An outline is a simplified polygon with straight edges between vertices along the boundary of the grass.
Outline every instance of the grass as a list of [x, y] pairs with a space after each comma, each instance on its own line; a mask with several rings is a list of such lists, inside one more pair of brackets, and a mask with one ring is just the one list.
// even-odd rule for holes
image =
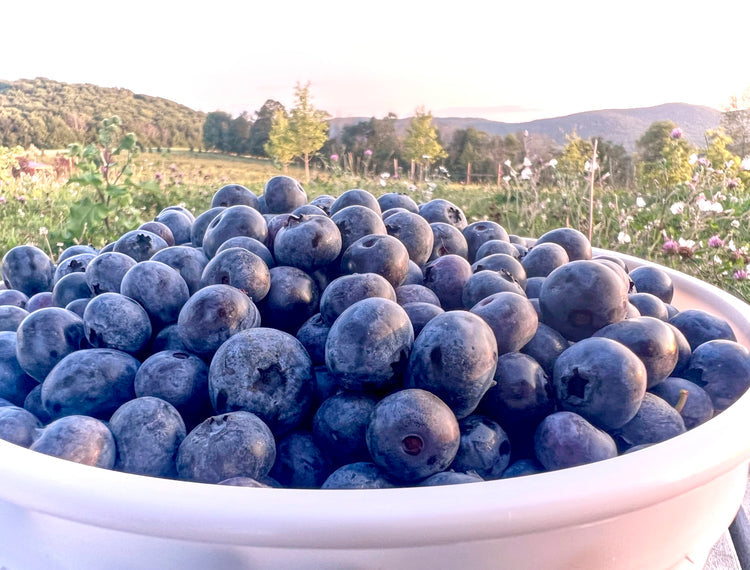
[[[653, 187], [627, 191], [606, 186], [595, 188], [592, 245], [654, 260], [679, 269], [715, 284], [746, 300], [750, 298], [750, 283], [741, 273], [747, 269], [750, 220], [750, 198], [745, 195], [732, 195], [707, 171], [691, 183], [669, 188]], [[389, 178], [355, 176], [345, 172], [313, 171], [312, 180], [304, 185], [310, 199], [321, 194], [336, 196], [351, 188], [362, 188], [378, 196], [387, 192], [407, 193], [419, 203], [435, 198], [447, 199], [461, 208], [469, 221], [492, 220], [501, 224], [511, 233], [524, 236], [538, 236], [554, 227], [569, 226], [588, 234], [589, 214], [588, 188], [585, 180], [566, 181], [552, 188], [513, 178], [499, 187], [495, 184], [467, 185], [440, 180], [418, 183]], [[152, 219], [167, 205], [183, 205], [196, 214], [209, 209], [213, 193], [228, 182], [242, 184], [260, 196], [267, 179], [283, 172], [270, 160], [185, 151], [140, 154], [135, 165], [134, 180], [142, 182], [158, 179], [160, 191], [156, 192], [133, 193], [133, 204], [141, 223]], [[65, 226], [71, 204], [90, 194], [90, 189], [68, 184], [45, 174], [8, 181], [0, 186], [0, 253], [18, 244], [31, 243], [45, 249], [54, 259], [62, 249], [77, 242], [76, 236], [66, 235]], [[685, 245], [665, 253], [663, 245], [671, 239], [679, 246], [681, 237]], [[292, 167], [285, 173], [302, 180], [303, 169]], [[101, 244], [117, 239], [118, 235], [100, 235]]]

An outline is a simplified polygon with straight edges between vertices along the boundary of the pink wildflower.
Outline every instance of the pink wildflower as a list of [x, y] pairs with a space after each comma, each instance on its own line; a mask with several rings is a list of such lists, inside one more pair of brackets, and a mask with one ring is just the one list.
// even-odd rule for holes
[[738, 178], [733, 178], [728, 180], [727, 179], [726, 185], [727, 189], [731, 190], [736, 189], [739, 185], [740, 182]]
[[373, 153], [374, 152], [370, 149], [366, 149], [364, 152], [365, 155], [367, 156], [371, 156]]
[[666, 254], [674, 254], [678, 252], [680, 248], [678, 243], [671, 239], [667, 239], [663, 245], [663, 252]]
[[680, 139], [683, 135], [683, 130], [678, 127], [677, 127], [672, 130], [670, 134], [670, 138], [675, 139]]
[[334, 153], [330, 155], [330, 160], [334, 162], [339, 160], [339, 155]]
[[733, 276], [735, 280], [744, 280], [748, 279], [748, 273], [746, 269], [739, 269], [735, 271]]
[[724, 242], [718, 235], [714, 235], [708, 239], [708, 246], [714, 248], [718, 248], [723, 246]]

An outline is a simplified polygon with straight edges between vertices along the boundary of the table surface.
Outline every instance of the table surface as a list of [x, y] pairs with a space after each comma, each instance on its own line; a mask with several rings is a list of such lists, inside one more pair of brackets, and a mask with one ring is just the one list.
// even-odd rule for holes
[[704, 570], [750, 570], [750, 478], [749, 484], [746, 490], [742, 505], [736, 519], [710, 552]]

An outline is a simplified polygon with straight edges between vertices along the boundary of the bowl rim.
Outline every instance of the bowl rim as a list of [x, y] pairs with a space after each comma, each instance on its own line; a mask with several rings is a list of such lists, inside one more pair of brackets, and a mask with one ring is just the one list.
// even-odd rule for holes
[[[594, 523], [672, 499], [750, 462], [750, 437], [724, 437], [726, 433], [750, 434], [750, 391], [729, 408], [706, 423], [668, 441], [638, 451], [588, 465], [516, 478], [449, 486], [359, 490], [286, 489], [233, 487], [148, 477], [95, 468], [48, 456], [0, 440], [0, 500], [52, 517], [134, 534], [219, 544], [289, 548], [395, 548], [477, 541]], [[654, 265], [668, 272], [675, 284], [675, 304], [684, 297], [729, 320], [743, 345], [750, 346], [750, 306], [732, 295], [681, 272], [631, 256], [596, 248], [593, 255], [616, 255], [630, 266]]]

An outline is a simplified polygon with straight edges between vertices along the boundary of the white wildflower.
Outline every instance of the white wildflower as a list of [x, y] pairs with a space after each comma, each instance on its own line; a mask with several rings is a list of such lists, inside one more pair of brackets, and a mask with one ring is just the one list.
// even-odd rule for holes
[[528, 157], [524, 157], [523, 164], [524, 167], [529, 167], [533, 164], [532, 163]]
[[640, 196], [638, 196], [636, 200], [636, 205], [640, 208], [644, 208], [646, 205], [646, 203], [644, 199]]
[[505, 166], [510, 167], [512, 166], [511, 161], [509, 159], [504, 162], [504, 164]]
[[528, 180], [532, 178], [532, 172], [530, 168], [529, 167], [525, 167], [521, 172], [521, 179], [524, 180]]
[[716, 264], [721, 264], [722, 260], [721, 259], [718, 255], [715, 255], [713, 259], [713, 262]]
[[750, 155], [746, 156], [746, 158], [745, 156], [741, 162], [741, 168], [746, 171], [750, 171]]
[[678, 215], [683, 213], [684, 209], [684, 203], [682, 202], [676, 202], [670, 206], [670, 210], [673, 215]]
[[733, 221], [729, 224], [734, 228], [739, 228], [740, 224], [739, 220], [731, 220]]
[[690, 165], [694, 165], [698, 160], [698, 157], [696, 153], [692, 153], [694, 154], [691, 154], [688, 161]]
[[552, 159], [548, 162], [548, 166], [553, 167], [553, 168], [557, 166], [558, 162], [556, 159]]
[[503, 179], [506, 183], [510, 181], [511, 179], [511, 177], [509, 176], [503, 176]]
[[619, 243], [623, 244], [630, 243], [631, 239], [630, 235], [623, 231], [622, 231], [618, 233], [617, 239]]
[[385, 187], [387, 184], [386, 180], [382, 178], [380, 178], [379, 182], [380, 186]]

